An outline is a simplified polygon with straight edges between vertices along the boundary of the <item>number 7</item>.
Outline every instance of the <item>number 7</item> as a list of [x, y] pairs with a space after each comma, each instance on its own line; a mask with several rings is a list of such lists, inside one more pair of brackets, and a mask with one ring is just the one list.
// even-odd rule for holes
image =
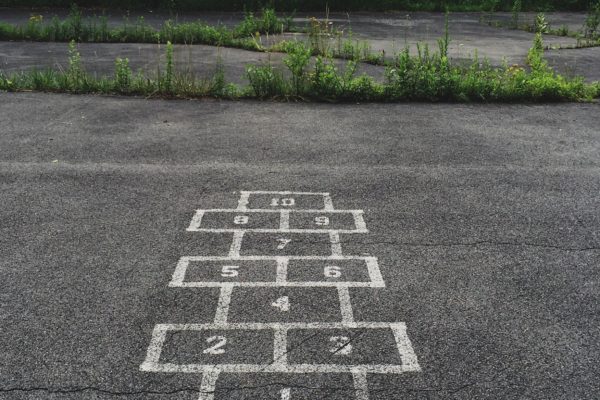
[[277, 247], [277, 249], [284, 249], [291, 241], [291, 239], [283, 238], [279, 238], [277, 239], [279, 243]]

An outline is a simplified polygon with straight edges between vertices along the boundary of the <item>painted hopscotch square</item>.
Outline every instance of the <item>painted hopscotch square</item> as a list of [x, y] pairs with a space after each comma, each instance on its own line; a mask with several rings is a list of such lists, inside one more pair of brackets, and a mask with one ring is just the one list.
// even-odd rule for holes
[[352, 210], [346, 211], [338, 210], [334, 212], [318, 211], [319, 212], [310, 211], [291, 211], [289, 214], [289, 230], [313, 230], [317, 231], [322, 230], [332, 230], [347, 233], [368, 233], [361, 210]]
[[177, 365], [181, 367], [188, 365], [197, 365], [212, 366], [216, 364], [246, 364], [265, 365], [273, 362], [273, 347], [274, 335], [272, 330], [236, 330], [203, 329], [199, 330], [170, 330], [166, 332], [159, 362], [166, 365]]
[[303, 256], [307, 255], [322, 256], [331, 256], [334, 250], [330, 234], [326, 233], [268, 233], [246, 232], [241, 240], [240, 255], [245, 256]]
[[384, 287], [385, 285], [378, 267], [377, 259], [373, 257], [358, 258], [344, 257], [332, 257], [328, 258], [314, 259], [293, 258], [288, 261], [287, 272], [287, 280], [290, 282], [310, 282], [316, 285], [332, 285], [363, 287]]
[[301, 329], [288, 331], [288, 360], [290, 364], [324, 364], [347, 365], [402, 365], [402, 360], [392, 329], [338, 328], [340, 329]]
[[279, 210], [283, 209], [294, 210], [332, 210], [333, 207], [330, 195], [326, 193], [296, 192], [264, 192], [259, 191], [255, 192], [241, 192], [240, 208], [267, 210], [265, 209], [274, 209]]
[[284, 323], [293, 322], [338, 322], [342, 319], [338, 294], [336, 288], [312, 288], [308, 287], [298, 288], [278, 288], [274, 287], [248, 288], [234, 288], [229, 309], [228, 321], [232, 323], [247, 322], [273, 323], [278, 322]]
[[232, 388], [244, 388], [244, 393], [238, 393], [237, 399], [252, 400], [280, 400], [284, 399], [295, 400], [360, 400], [356, 393], [352, 375], [348, 373], [338, 374], [274, 374], [270, 373], [248, 374], [225, 373], [220, 375], [215, 389], [214, 400], [232, 400]]
[[277, 278], [278, 262], [274, 259], [251, 260], [245, 259], [233, 259], [226, 257], [182, 257], [179, 261], [172, 279], [170, 283], [170, 287], [217, 287], [226, 284], [242, 285], [252, 283], [262, 283], [266, 284], [275, 282]]
[[248, 211], [224, 210], [197, 210], [194, 215], [187, 230], [190, 232], [198, 231], [217, 232], [230, 232], [236, 230], [280, 230], [280, 212], [256, 212]]

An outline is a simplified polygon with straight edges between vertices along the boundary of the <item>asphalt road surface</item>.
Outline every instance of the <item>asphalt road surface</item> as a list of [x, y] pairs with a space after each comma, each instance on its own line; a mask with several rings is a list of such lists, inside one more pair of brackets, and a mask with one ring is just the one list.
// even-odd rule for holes
[[600, 141], [598, 104], [512, 105], [350, 104], [346, 105], [209, 101], [163, 101], [132, 98], [1, 93], [0, 102], [0, 399], [319, 399], [597, 399], [600, 395]]

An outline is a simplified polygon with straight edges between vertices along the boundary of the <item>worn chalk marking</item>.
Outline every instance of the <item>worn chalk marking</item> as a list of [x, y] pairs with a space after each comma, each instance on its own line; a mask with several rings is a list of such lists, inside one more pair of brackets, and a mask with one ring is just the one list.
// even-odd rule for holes
[[329, 196], [329, 192], [305, 192], [283, 191], [246, 191], [248, 192], [243, 192], [241, 193], [256, 194], [262, 195], [266, 194], [285, 195], [306, 195], [325, 196]]
[[283, 257], [277, 257], [276, 260], [277, 261], [276, 280], [275, 285], [279, 285], [287, 283], [288, 267], [289, 258]]
[[[214, 368], [214, 364], [185, 364], [159, 363], [160, 351], [166, 338], [166, 331], [173, 331], [232, 330], [274, 330], [275, 342], [273, 352], [281, 362], [267, 362], [263, 364], [219, 364], [218, 368], [221, 372], [242, 373], [255, 373], [259, 372], [274, 373], [332, 373], [357, 372], [387, 374], [398, 374], [406, 372], [421, 371], [410, 342], [406, 336], [406, 327], [404, 323], [365, 322], [341, 323], [334, 323], [319, 322], [315, 323], [228, 323], [206, 324], [160, 324], [155, 327], [152, 340], [153, 352], [149, 351], [146, 359], [140, 368], [144, 371], [165, 372], [200, 373]], [[368, 329], [391, 329], [394, 333], [397, 343], [397, 348], [400, 353], [401, 365], [389, 364], [344, 365], [336, 364], [289, 364], [282, 362], [284, 355], [284, 350], [287, 346], [287, 339], [284, 334], [291, 329], [351, 329], [349, 328]]]
[[332, 256], [340, 256], [343, 254], [341, 245], [340, 241], [339, 232], [335, 231], [330, 231], [329, 233], [331, 245], [332, 252]]
[[354, 319], [352, 307], [348, 287], [338, 286], [338, 292], [340, 304], [340, 308], [342, 317], [342, 322], [347, 324], [349, 323], [353, 323]]
[[152, 333], [151, 341], [147, 350], [147, 354], [145, 360], [140, 367], [141, 371], [152, 371], [152, 365], [159, 364], [160, 356], [162, 351], [162, 347], [166, 339], [167, 334], [168, 330], [164, 329], [164, 325], [156, 325]]
[[[329, 232], [352, 233], [369, 233], [362, 216], [363, 210], [324, 210], [312, 209], [306, 210], [284, 209], [256, 209], [252, 210], [228, 209], [207, 209], [205, 210], [197, 210], [187, 230], [187, 231], [220, 233], [233, 232], [241, 229], [239, 227], [231, 228], [202, 228], [201, 225], [203, 217], [209, 214], [220, 213], [240, 213], [242, 210], [246, 215], [237, 217], [234, 221], [237, 225], [245, 224], [248, 220], [247, 215], [258, 214], [267, 214], [280, 213], [280, 222], [278, 228], [244, 228], [243, 230], [248, 232], [269, 233], [285, 232], [292, 233], [325, 233]], [[354, 227], [350, 229], [345, 229], [341, 228], [337, 229], [333, 228], [329, 229], [299, 228], [289, 229], [290, 213], [303, 214], [319, 214], [325, 212], [335, 214], [349, 214], [353, 216]]]
[[221, 288], [220, 294], [214, 321], [215, 324], [223, 324], [227, 322], [227, 320], [233, 287], [234, 286], [225, 284]]
[[205, 212], [204, 210], [196, 210], [196, 211], [189, 226], [186, 230], [189, 231], [196, 231], [200, 228], [202, 220], [202, 218]]
[[273, 363], [281, 367], [285, 367], [287, 364], [287, 329], [283, 328], [279, 328], [274, 330], [274, 344]]
[[281, 231], [285, 231], [289, 230], [289, 220], [290, 215], [289, 210], [282, 210], [280, 216], [280, 225], [279, 230]]
[[329, 193], [325, 193], [323, 194], [324, 200], [324, 210], [331, 211], [335, 210], [334, 209], [332, 199]]
[[[190, 256], [188, 257], [181, 257], [178, 262], [169, 287], [220, 287], [225, 285], [236, 287], [369, 287], [373, 288], [386, 287], [378, 267], [377, 258], [373, 257], [349, 256], [255, 256], [240, 256], [234, 257], [212, 256]], [[277, 265], [275, 281], [260, 281], [256, 282], [250, 281], [243, 281], [231, 282], [227, 280], [221, 281], [192, 281], [186, 282], [185, 278], [190, 262], [202, 262], [204, 261], [231, 262], [232, 264], [243, 261], [275, 261]], [[287, 281], [288, 269], [289, 260], [315, 260], [328, 261], [361, 260], [365, 262], [370, 281]]]
[[385, 283], [381, 274], [379, 267], [377, 258], [373, 257], [367, 257], [365, 259], [367, 266], [370, 279], [373, 285], [372, 287], [378, 287], [382, 288], [385, 287]]
[[220, 371], [218, 368], [208, 368], [202, 372], [202, 379], [200, 389], [200, 394], [198, 400], [213, 400], [216, 386], [216, 382], [218, 378]]
[[249, 200], [250, 192], [244, 191], [239, 192], [241, 193], [240, 198], [238, 202], [237, 211], [243, 211], [247, 210], [247, 206], [249, 202]]
[[280, 390], [280, 394], [281, 396], [280, 400], [291, 400], [291, 388], [284, 388]]
[[400, 354], [403, 366], [408, 371], [413, 371], [417, 372], [421, 370], [417, 357], [415, 353], [411, 342], [409, 338], [408, 338], [406, 325], [403, 323], [398, 323], [391, 326], [397, 345], [399, 354]]
[[361, 210], [356, 210], [351, 212], [353, 216], [356, 229], [358, 231], [362, 233], [368, 233], [368, 231], [364, 218], [363, 211]]
[[233, 238], [231, 246], [229, 252], [229, 256], [232, 257], [239, 257], [242, 243], [242, 241], [245, 231], [243, 230], [237, 230], [233, 231]]
[[355, 390], [356, 400], [369, 400], [368, 387], [367, 379], [367, 375], [365, 371], [353, 371], [352, 376], [353, 374], [353, 381]]

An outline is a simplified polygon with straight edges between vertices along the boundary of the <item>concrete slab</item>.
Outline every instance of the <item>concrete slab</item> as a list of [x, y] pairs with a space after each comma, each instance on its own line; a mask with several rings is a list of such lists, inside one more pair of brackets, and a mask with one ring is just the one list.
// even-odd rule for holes
[[[516, 105], [346, 105], [203, 101], [150, 101], [132, 98], [4, 93], [0, 95], [0, 222], [2, 249], [0, 291], [0, 393], [4, 399], [198, 399], [201, 388], [214, 387], [202, 398], [229, 399], [419, 398], [440, 399], [520, 398], [566, 400], [592, 398], [598, 391], [600, 275], [599, 199], [600, 141], [597, 126], [598, 104]], [[403, 322], [421, 370], [402, 373], [223, 373], [211, 384], [211, 374], [146, 372], [141, 370], [156, 324], [209, 324], [230, 305], [220, 288], [169, 287], [180, 256], [231, 254], [232, 233], [186, 232], [196, 209], [241, 208], [240, 190], [329, 192], [336, 210], [363, 209], [368, 233], [340, 235], [338, 246], [344, 254], [377, 257], [386, 288], [352, 288], [337, 297], [329, 290], [231, 289], [231, 317], [246, 324], [231, 335], [226, 326], [169, 334], [165, 357], [174, 362], [266, 362], [265, 368], [277, 369], [285, 352], [272, 353], [273, 341], [282, 347], [282, 333], [257, 329], [252, 320], [308, 322], [322, 311], [322, 320], [311, 335], [300, 327], [290, 328], [291, 361], [331, 363], [408, 363], [390, 349], [396, 339], [380, 325], [372, 332], [360, 324]], [[294, 252], [314, 250], [321, 242], [309, 239], [295, 243]], [[334, 318], [355, 319], [357, 326], [327, 325]], [[282, 318], [283, 297], [288, 296], [291, 315]], [[292, 203], [276, 196], [278, 205]]]

